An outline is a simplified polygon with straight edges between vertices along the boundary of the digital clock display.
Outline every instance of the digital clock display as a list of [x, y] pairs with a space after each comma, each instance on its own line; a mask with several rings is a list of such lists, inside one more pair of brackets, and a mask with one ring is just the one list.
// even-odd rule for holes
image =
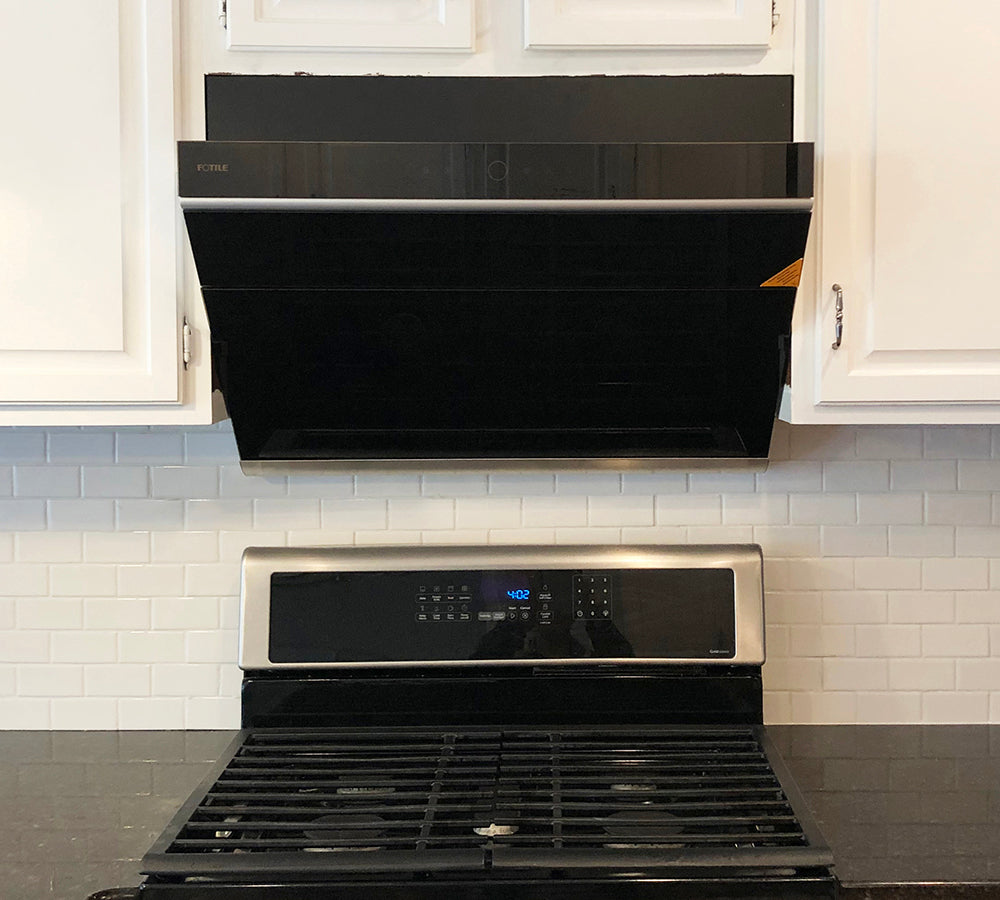
[[513, 590], [506, 590], [507, 597], [513, 600], [530, 600], [530, 591], [526, 589], [515, 589]]

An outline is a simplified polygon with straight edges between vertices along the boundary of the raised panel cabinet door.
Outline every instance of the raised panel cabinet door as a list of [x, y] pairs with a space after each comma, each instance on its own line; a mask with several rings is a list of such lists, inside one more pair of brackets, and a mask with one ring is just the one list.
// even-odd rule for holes
[[704, 48], [738, 49], [769, 46], [772, 29], [772, 0], [523, 0], [525, 48], [533, 49], [591, 50], [596, 49]]
[[180, 400], [176, 190], [174, 185], [173, 4], [167, 0], [48, 0], [44, 3], [0, 0], [0, 90], [3, 98], [4, 138], [0, 143], [0, 305], [0, 404], [176, 403]]
[[[993, 0], [967, 0], [951, 7], [929, 0], [826, 0], [820, 5], [819, 157], [818, 208], [814, 245], [819, 252], [810, 325], [793, 359], [793, 420], [809, 420], [809, 405], [830, 412], [866, 404], [889, 404], [884, 421], [1000, 421], [1000, 106], [995, 95], [1000, 73], [1000, 5]], [[843, 298], [843, 333], [840, 348], [834, 348], [837, 289], [839, 284]]]
[[372, 50], [473, 52], [475, 44], [474, 0], [228, 0], [226, 11], [227, 45], [232, 50], [312, 50], [363, 51]]

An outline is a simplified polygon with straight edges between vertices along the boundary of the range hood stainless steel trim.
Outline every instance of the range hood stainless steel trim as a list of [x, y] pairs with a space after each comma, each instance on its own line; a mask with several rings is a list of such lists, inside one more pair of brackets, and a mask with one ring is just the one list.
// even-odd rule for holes
[[334, 198], [180, 197], [182, 210], [215, 211], [269, 211], [292, 212], [356, 211], [499, 212], [571, 212], [575, 213], [598, 212], [708, 212], [728, 210], [757, 211], [812, 211], [813, 198], [663, 199], [502, 199]]
[[755, 472], [766, 472], [769, 460], [765, 458], [700, 457], [620, 458], [540, 458], [536, 457], [510, 458], [390, 458], [368, 459], [294, 459], [258, 460], [241, 459], [240, 465], [244, 475], [288, 475], [331, 474], [351, 472], [429, 472], [483, 470], [509, 472], [610, 470], [614, 471], [687, 470], [722, 469]]

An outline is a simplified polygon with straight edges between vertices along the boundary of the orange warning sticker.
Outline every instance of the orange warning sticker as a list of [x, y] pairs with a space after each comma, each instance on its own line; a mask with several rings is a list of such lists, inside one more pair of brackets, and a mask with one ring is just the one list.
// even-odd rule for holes
[[803, 259], [801, 258], [789, 265], [772, 277], [762, 283], [760, 287], [784, 287], [791, 286], [796, 287], [799, 285], [803, 263]]

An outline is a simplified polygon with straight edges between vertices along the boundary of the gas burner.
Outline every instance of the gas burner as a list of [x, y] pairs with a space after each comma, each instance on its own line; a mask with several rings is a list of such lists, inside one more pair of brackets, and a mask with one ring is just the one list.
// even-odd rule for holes
[[307, 839], [318, 842], [316, 846], [303, 847], [304, 852], [371, 852], [384, 849], [382, 845], [338, 845], [341, 840], [369, 840], [376, 841], [385, 836], [384, 821], [380, 816], [363, 814], [331, 814], [318, 817], [309, 823], [309, 827], [302, 830]]
[[511, 824], [499, 825], [491, 822], [490, 825], [485, 827], [474, 827], [473, 832], [478, 835], [487, 837], [508, 836], [518, 833], [519, 826]]

